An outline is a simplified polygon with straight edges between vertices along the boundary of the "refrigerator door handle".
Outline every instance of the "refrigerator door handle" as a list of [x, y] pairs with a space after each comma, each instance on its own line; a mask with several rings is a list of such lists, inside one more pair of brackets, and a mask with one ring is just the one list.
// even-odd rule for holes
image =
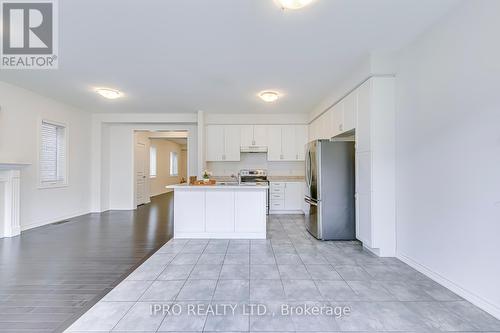
[[306, 185], [309, 189], [310, 186], [309, 177], [310, 163], [309, 148], [307, 148], [306, 156], [305, 167], [305, 175]]
[[306, 173], [307, 183], [308, 187], [311, 187], [312, 178], [311, 153], [309, 149], [308, 148], [307, 155]]
[[318, 203], [313, 201], [311, 201], [313, 200], [306, 197], [305, 199], [304, 197], [304, 201], [309, 204], [313, 206], [318, 206]]
[[312, 201], [316, 203], [320, 201], [322, 201], [317, 199], [316, 199], [306, 195], [305, 196], [304, 195], [305, 199]]

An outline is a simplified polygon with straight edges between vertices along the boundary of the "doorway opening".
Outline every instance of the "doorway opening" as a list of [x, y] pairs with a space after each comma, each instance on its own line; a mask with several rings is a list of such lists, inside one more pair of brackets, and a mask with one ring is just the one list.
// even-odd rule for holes
[[135, 207], [150, 202], [152, 197], [164, 194], [170, 191], [166, 186], [186, 182], [189, 176], [188, 167], [188, 131], [177, 130], [173, 131], [134, 131], [134, 163], [135, 197]]

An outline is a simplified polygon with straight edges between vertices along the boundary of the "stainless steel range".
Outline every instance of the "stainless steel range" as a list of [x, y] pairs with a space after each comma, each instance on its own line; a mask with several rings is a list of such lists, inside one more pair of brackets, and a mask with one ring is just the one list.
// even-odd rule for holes
[[[239, 171], [239, 181], [240, 185], [257, 186], [261, 185], [265, 185], [269, 186], [269, 182], [267, 178], [267, 170], [259, 169], [244, 169]], [[266, 196], [266, 214], [269, 214], [269, 188]]]

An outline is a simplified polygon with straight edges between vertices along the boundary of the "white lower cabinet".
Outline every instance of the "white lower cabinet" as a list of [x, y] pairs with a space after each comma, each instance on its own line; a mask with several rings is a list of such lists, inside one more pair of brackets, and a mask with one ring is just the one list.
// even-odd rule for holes
[[285, 206], [285, 210], [298, 211], [302, 210], [303, 192], [302, 193], [303, 187], [303, 182], [287, 182], [285, 186], [284, 201]]
[[270, 213], [301, 213], [303, 209], [303, 196], [304, 182], [270, 182]]
[[175, 220], [185, 221], [183, 223], [175, 223], [175, 231], [181, 233], [201, 233], [205, 232], [205, 190], [196, 190], [194, 189], [190, 191], [176, 191], [174, 200], [175, 210], [174, 208]]
[[234, 232], [235, 227], [234, 224], [235, 206], [234, 208], [235, 192], [233, 191], [225, 191], [222, 190], [218, 191], [207, 191], [205, 199], [206, 200], [205, 207], [205, 220], [206, 218], [205, 224], [206, 232], [215, 233]]
[[228, 188], [218, 187], [208, 188], [184, 187], [180, 185], [174, 189], [174, 238], [233, 238], [266, 239], [266, 188], [256, 187]]
[[243, 233], [241, 234], [252, 233], [261, 234], [266, 232], [266, 228], [265, 224], [256, 224], [255, 219], [266, 215], [265, 207], [261, 205], [256, 210], [256, 207], [248, 204], [250, 202], [258, 202], [262, 201], [262, 192], [235, 192], [235, 209], [234, 228], [236, 233]]

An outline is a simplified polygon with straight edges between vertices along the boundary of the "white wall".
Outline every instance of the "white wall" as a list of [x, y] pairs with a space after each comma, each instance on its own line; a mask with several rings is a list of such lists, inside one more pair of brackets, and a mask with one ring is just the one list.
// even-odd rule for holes
[[[182, 171], [182, 167], [187, 168], [186, 162], [183, 162], [182, 146], [176, 143], [165, 139], [151, 139], [150, 144], [151, 147], [156, 147], [157, 161], [157, 176], [154, 178], [150, 178], [150, 196], [154, 196], [168, 192], [165, 186], [179, 183], [183, 174], [186, 179], [187, 173]], [[170, 152], [177, 152], [178, 156], [178, 176], [170, 176]]]
[[[134, 186], [135, 186], [133, 174], [134, 170], [134, 130], [164, 130], [188, 130], [188, 173], [192, 175], [197, 175], [197, 126], [192, 124], [152, 124], [130, 123], [108, 123], [101, 130], [106, 133], [101, 134], [100, 151], [110, 150], [108, 155], [102, 154], [100, 162], [101, 166], [98, 168], [100, 172], [98, 182], [100, 187], [109, 187], [109, 198], [103, 197], [101, 191], [99, 198], [100, 206], [92, 209], [98, 211], [103, 211], [108, 209], [125, 210], [135, 209], [134, 198]], [[109, 164], [109, 168], [105, 166]]]
[[[112, 140], [121, 150], [126, 145], [133, 146], [133, 129], [154, 130], [183, 130], [187, 129], [194, 134], [191, 136], [197, 141], [197, 129], [196, 127], [197, 117], [196, 113], [185, 113], [181, 114], [173, 113], [161, 113], [156, 114], [140, 113], [129, 114], [127, 113], [118, 113], [110, 114], [100, 113], [91, 115], [91, 153], [92, 157], [91, 162], [91, 212], [100, 212], [112, 209], [110, 205], [110, 198], [111, 168], [110, 170], [112, 148], [110, 145]], [[198, 164], [197, 155], [190, 155], [189, 159], [190, 163], [189, 168], [194, 173], [201, 168]], [[123, 207], [128, 207], [120, 209], [133, 209], [133, 203], [120, 199], [116, 203]], [[132, 191], [124, 194], [128, 197], [130, 193], [134, 192], [128, 187], [134, 185], [129, 182], [123, 184], [127, 191]], [[109, 137], [113, 126], [125, 126], [120, 129], [113, 129], [115, 133], [113, 138]], [[133, 151], [126, 150], [124, 158], [133, 158]], [[197, 154], [197, 150], [198, 142], [193, 141], [194, 153]], [[124, 178], [119, 176], [113, 180], [116, 181]], [[132, 166], [133, 162], [126, 161]], [[120, 190], [115, 186], [113, 190]], [[124, 140], [120, 143], [120, 138]]]
[[482, 0], [465, 2], [400, 53], [397, 75], [398, 104], [397, 121], [397, 249], [401, 257], [500, 318], [500, 92], [500, 45], [499, 41], [500, 21], [500, 1]]
[[[90, 114], [18, 87], [0, 81], [0, 162], [17, 162], [30, 163], [30, 165], [21, 171], [21, 189], [20, 198], [21, 210], [20, 221], [22, 230], [50, 223], [90, 212], [90, 204]], [[67, 125], [69, 138], [68, 155], [68, 173], [69, 179], [67, 187], [43, 189], [38, 189], [38, 166], [39, 124], [42, 119], [56, 121]]]

